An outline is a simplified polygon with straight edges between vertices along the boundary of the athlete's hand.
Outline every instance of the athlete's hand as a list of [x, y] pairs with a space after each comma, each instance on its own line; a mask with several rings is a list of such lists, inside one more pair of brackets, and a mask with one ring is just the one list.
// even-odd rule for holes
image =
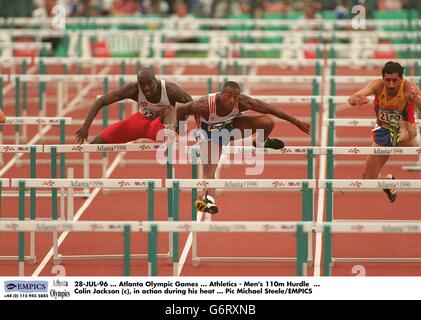
[[310, 133], [311, 125], [309, 123], [303, 122], [298, 120], [295, 124], [300, 130], [308, 134]]
[[354, 106], [357, 105], [364, 105], [369, 103], [369, 98], [366, 96], [355, 96], [357, 97], [353, 97], [350, 101], [350, 104]]
[[0, 123], [5, 123], [6, 119], [6, 117], [5, 113], [1, 110], [0, 111]]
[[87, 140], [89, 131], [89, 127], [83, 125], [80, 129], [75, 132], [75, 137], [78, 143], [81, 144], [85, 141]]
[[[414, 102], [417, 102], [417, 96], [419, 96], [419, 92], [418, 88], [414, 85], [411, 85], [409, 92], [409, 99]], [[421, 97], [418, 97], [419, 100]]]

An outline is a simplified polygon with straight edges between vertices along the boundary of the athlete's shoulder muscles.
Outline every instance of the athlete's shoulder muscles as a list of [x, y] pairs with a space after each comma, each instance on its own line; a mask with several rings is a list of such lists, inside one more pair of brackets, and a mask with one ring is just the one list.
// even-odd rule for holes
[[208, 108], [207, 95], [196, 100], [193, 100], [183, 104], [177, 104], [177, 115], [178, 119], [184, 120], [185, 118], [186, 120], [189, 115], [201, 115], [203, 116], [208, 110]]
[[258, 100], [244, 94], [240, 94], [239, 101], [239, 107], [240, 111], [252, 110], [259, 105], [263, 101]]
[[176, 84], [171, 82], [166, 82], [166, 86], [167, 94], [171, 104], [172, 105], [174, 106], [176, 102], [182, 103], [186, 103], [193, 100], [191, 96], [182, 89]]

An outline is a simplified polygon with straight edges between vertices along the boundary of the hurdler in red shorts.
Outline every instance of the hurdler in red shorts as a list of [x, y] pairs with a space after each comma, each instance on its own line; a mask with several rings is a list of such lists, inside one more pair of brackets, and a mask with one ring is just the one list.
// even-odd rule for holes
[[126, 99], [131, 99], [138, 102], [138, 112], [123, 120], [113, 124], [102, 131], [91, 143], [96, 144], [119, 143], [124, 143], [136, 140], [142, 138], [148, 138], [155, 141], [159, 131], [164, 128], [163, 122], [164, 114], [168, 112], [168, 108], [173, 108], [177, 103], [184, 103], [192, 101], [192, 97], [174, 83], [156, 79], [152, 69], [143, 69], [137, 74], [138, 81], [124, 86], [121, 88], [97, 99], [89, 111], [84, 123], [80, 129], [75, 134], [78, 143], [82, 143], [87, 139], [90, 126], [95, 117], [104, 106]]

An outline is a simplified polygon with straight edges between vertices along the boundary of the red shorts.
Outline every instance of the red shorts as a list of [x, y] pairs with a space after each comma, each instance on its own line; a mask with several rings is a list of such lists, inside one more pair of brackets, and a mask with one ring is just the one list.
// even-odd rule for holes
[[126, 119], [113, 124], [102, 131], [100, 134], [107, 143], [125, 143], [136, 140], [142, 138], [148, 138], [152, 140], [156, 140], [157, 133], [164, 128], [163, 124], [161, 122], [159, 117], [152, 120], [144, 117], [141, 113], [137, 112]]

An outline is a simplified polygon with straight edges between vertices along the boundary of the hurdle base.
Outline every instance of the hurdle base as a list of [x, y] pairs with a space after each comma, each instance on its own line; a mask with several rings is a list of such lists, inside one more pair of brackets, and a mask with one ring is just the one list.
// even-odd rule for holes
[[[122, 254], [110, 254], [106, 255], [59, 255], [58, 258], [54, 259], [54, 261], [60, 262], [64, 261], [77, 260], [105, 260], [124, 259], [124, 255]], [[131, 254], [130, 257], [132, 259], [148, 259], [148, 254], [144, 253], [146, 254]], [[159, 258], [163, 258], [167, 259], [170, 257], [169, 253], [158, 253], [157, 256]]]
[[403, 165], [402, 170], [414, 172], [417, 171], [421, 171], [421, 164], [417, 165], [409, 166], [404, 166]]
[[215, 257], [204, 256], [200, 257], [196, 257], [193, 261], [193, 262], [198, 264], [193, 266], [197, 266], [202, 262], [296, 262], [298, 258], [292, 257]]
[[[0, 261], [19, 261], [19, 257], [17, 256], [0, 256]], [[25, 256], [24, 259], [25, 262], [26, 260], [29, 264], [34, 265], [36, 264], [36, 256]]]
[[417, 263], [421, 263], [421, 258], [417, 258], [413, 257], [408, 258], [402, 257], [404, 258], [399, 258], [391, 257], [393, 258], [383, 257], [368, 257], [366, 258], [333, 258], [332, 261], [333, 263], [337, 262], [338, 263], [353, 263], [358, 262], [379, 263], [412, 263], [416, 262]]

